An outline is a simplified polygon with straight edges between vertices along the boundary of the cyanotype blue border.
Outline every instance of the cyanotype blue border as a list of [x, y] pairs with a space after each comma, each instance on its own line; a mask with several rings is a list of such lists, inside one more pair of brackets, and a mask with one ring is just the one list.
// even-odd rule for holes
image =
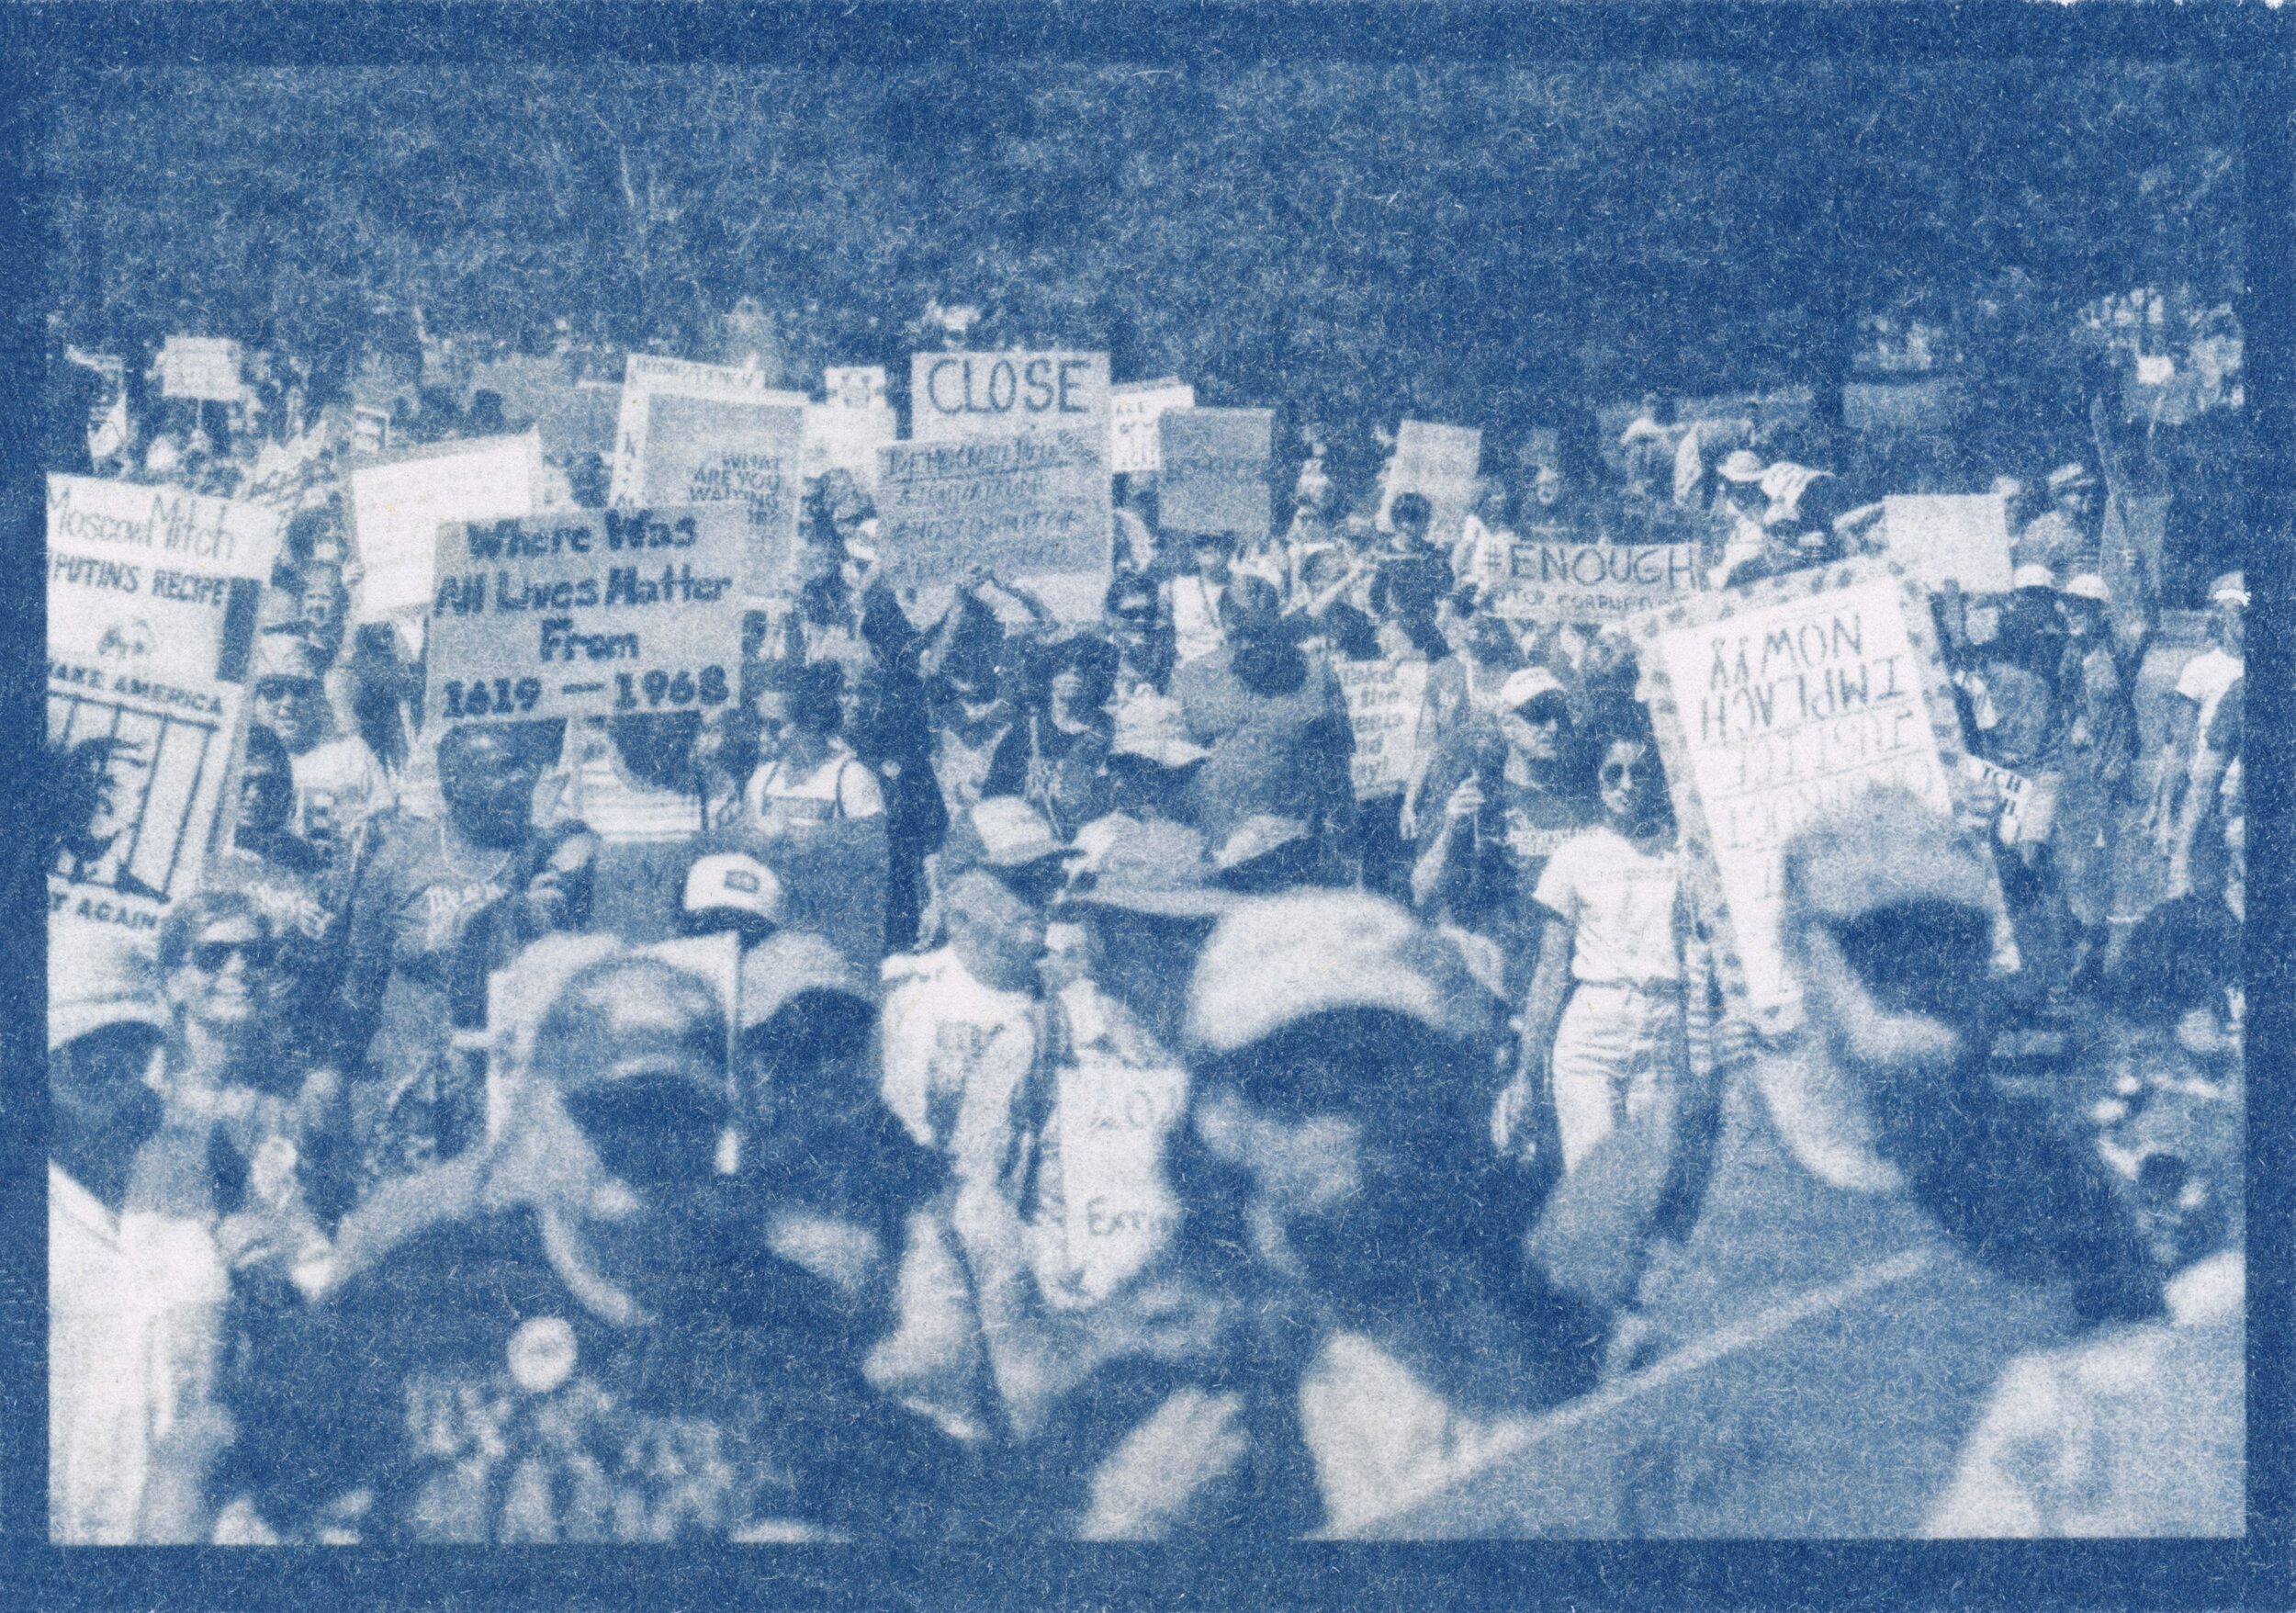
[[[45, 1608], [407, 1607], [2290, 1607], [2288, 1394], [2291, 1136], [2287, 1051], [2296, 1041], [2288, 913], [2287, 766], [2267, 743], [2250, 766], [2250, 1534], [2245, 1541], [1913, 1545], [1788, 1543], [1385, 1546], [1246, 1545], [1186, 1551], [1047, 1544], [1017, 1552], [814, 1548], [287, 1551], [60, 1551], [45, 1545], [42, 948], [29, 945], [0, 980], [0, 1606]], [[1790, 71], [1810, 56], [2047, 58], [2071, 70], [2113, 57], [2209, 59], [2245, 106], [2249, 299], [2243, 309], [2249, 405], [2265, 467], [2251, 491], [2251, 705], [2256, 733], [2296, 736], [2290, 699], [2290, 479], [2296, 468], [2296, 175], [2291, 166], [2290, 17], [2262, 6], [1841, 4], [1829, 6], [1165, 5], [404, 6], [25, 6], [0, 11], [0, 265], [17, 316], [5, 326], [9, 400], [39, 396], [45, 201], [27, 176], [44, 84], [61, 64], [328, 65], [619, 58], [633, 62], [996, 61], [1027, 54], [1083, 60], [1705, 58]], [[38, 742], [42, 660], [41, 513], [28, 410], [0, 407], [0, 855], [21, 861], [31, 826], [21, 780]], [[11, 877], [19, 938], [43, 934], [39, 880]]]

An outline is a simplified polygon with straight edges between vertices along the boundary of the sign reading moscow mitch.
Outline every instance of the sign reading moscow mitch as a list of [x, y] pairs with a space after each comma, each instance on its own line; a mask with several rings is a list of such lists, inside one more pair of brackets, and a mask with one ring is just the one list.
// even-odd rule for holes
[[721, 707], [737, 691], [743, 603], [741, 584], [750, 517], [743, 503], [725, 502], [647, 511], [580, 511], [521, 520], [443, 526], [427, 646], [426, 723], [612, 715]]

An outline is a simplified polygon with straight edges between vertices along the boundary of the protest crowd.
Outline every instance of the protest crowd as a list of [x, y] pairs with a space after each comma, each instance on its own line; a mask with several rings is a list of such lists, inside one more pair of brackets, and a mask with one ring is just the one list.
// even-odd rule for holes
[[[319, 1543], [1563, 1536], [2227, 1534], [2243, 1527], [2243, 578], [2144, 536], [2143, 432], [2120, 424], [1961, 493], [1917, 495], [1806, 420], [1660, 395], [1522, 433], [1374, 421], [1352, 457], [1320, 425], [1278, 455], [1265, 411], [1199, 409], [1178, 381], [1110, 387], [1104, 355], [970, 353], [917, 358], [903, 437], [881, 372], [831, 372], [826, 403], [656, 355], [545, 404], [483, 387], [411, 389], [395, 409], [322, 400], [292, 356], [171, 342], [166, 397], [75, 354], [52, 410], [48, 803], [51, 1532], [62, 1542]], [[264, 532], [261, 572], [215, 570], [216, 670], [216, 766], [183, 787], [188, 851], [151, 858], [175, 728], [87, 713], [137, 665], [163, 668], [198, 546], [81, 653], [58, 647], [111, 577], [94, 513], [187, 495], [188, 525]], [[1802, 791], [1729, 794], [1787, 753], [1743, 738], [1793, 701], [1830, 751]], [[1073, 396], [1091, 432], [926, 427], [925, 412]], [[1885, 706], [1921, 761], [1880, 773], [1838, 756]], [[384, 515], [431, 467], [480, 467], [423, 508], [411, 548]], [[1767, 627], [1837, 590], [1866, 613]]]

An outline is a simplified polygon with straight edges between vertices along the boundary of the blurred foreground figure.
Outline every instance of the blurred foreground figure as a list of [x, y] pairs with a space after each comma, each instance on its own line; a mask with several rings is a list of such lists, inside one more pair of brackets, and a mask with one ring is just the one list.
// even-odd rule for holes
[[1990, 1082], [1992, 912], [1985, 865], [1947, 820], [1905, 792], [1874, 791], [1836, 807], [1801, 828], [1784, 850], [1782, 942], [1802, 988], [1806, 1024], [1790, 1043], [1757, 1055], [1728, 1086], [1711, 1145], [1672, 1134], [1668, 1111], [1613, 1133], [1555, 1193], [1534, 1244], [1559, 1287], [1618, 1313], [1604, 1388], [1549, 1419], [1464, 1484], [1382, 1525], [1396, 1535], [1545, 1534], [1586, 1537], [1863, 1537], [1920, 1532], [2000, 1371], [2020, 1352], [2065, 1344], [2090, 1324], [2144, 1319], [2160, 1309], [2158, 1280], [2099, 1163]]

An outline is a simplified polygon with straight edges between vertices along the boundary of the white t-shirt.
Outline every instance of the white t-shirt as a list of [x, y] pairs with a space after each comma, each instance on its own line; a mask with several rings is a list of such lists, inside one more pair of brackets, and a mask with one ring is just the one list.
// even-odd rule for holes
[[2199, 709], [2198, 733], [2205, 735], [2226, 692], [2244, 676], [2245, 658], [2230, 655], [2220, 648], [2212, 647], [2186, 663], [2176, 686], [2176, 694], [2195, 703]]
[[1225, 586], [1210, 583], [1199, 574], [1190, 572], [1173, 577], [1169, 585], [1175, 637], [1176, 662], [1183, 663], [1205, 657], [1224, 647], [1227, 638], [1220, 615]]
[[760, 767], [748, 782], [745, 797], [751, 813], [759, 818], [807, 822], [865, 818], [884, 813], [883, 794], [873, 773], [842, 741], [832, 741], [828, 756], [809, 773], [795, 776], [779, 759]]
[[882, 1099], [918, 1144], [947, 1156], [961, 1183], [993, 1179], [1003, 1163], [1010, 1134], [1012, 1102], [1038, 1056], [1040, 1010], [1032, 998], [984, 986], [966, 970], [951, 947], [928, 953], [888, 958], [884, 968], [888, 988], [882, 1015]]
[[1683, 972], [1675, 929], [1680, 855], [1671, 849], [1646, 852], [1607, 825], [1595, 825], [1574, 837], [1550, 856], [1534, 894], [1534, 900], [1572, 926], [1572, 974], [1575, 980], [1591, 984], [1650, 986], [1681, 982]]
[[229, 1286], [224, 1266], [203, 1223], [144, 1213], [117, 1216], [52, 1162], [49, 1167], [50, 1484], [51, 1538], [57, 1544], [135, 1544], [151, 1446], [189, 1405], [200, 1370], [196, 1358], [217, 1339]]

